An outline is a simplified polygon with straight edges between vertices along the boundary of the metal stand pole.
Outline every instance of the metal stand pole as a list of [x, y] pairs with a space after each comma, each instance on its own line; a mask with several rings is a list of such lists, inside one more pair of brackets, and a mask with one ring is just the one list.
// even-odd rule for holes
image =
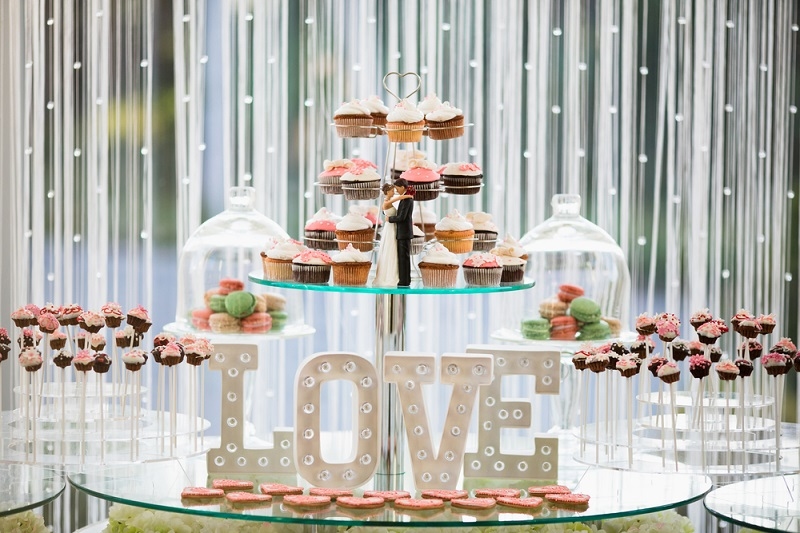
[[402, 411], [394, 384], [383, 383], [384, 363], [384, 356], [387, 352], [405, 350], [405, 294], [381, 294], [376, 296], [376, 337], [375, 364], [382, 388], [380, 415], [380, 436], [381, 442], [380, 461], [375, 478], [375, 489], [380, 490], [401, 490], [403, 486], [405, 438], [402, 415]]

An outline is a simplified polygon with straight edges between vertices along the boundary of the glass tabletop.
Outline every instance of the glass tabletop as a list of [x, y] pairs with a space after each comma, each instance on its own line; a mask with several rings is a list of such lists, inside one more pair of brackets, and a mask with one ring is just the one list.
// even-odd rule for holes
[[800, 532], [800, 474], [790, 474], [749, 480], [731, 484], [713, 490], [705, 497], [704, 504], [709, 512], [722, 519], [740, 525], [767, 532]]
[[34, 465], [10, 463], [8, 464], [0, 464], [0, 517], [18, 513], [45, 505], [59, 496], [65, 488], [65, 481], [61, 474], [50, 469]]
[[369, 280], [365, 286], [348, 286], [328, 284], [304, 284], [291, 281], [275, 281], [264, 279], [263, 272], [255, 271], [249, 274], [248, 279], [257, 284], [279, 288], [314, 291], [329, 292], [379, 294], [474, 294], [518, 291], [528, 289], [534, 286], [534, 281], [526, 277], [522, 282], [503, 284], [496, 286], [484, 286], [464, 285], [463, 281], [454, 287], [425, 287], [420, 279], [412, 279], [411, 286], [407, 288], [387, 287], [375, 287], [371, 286], [372, 279]]
[[[538, 524], [592, 520], [654, 512], [684, 505], [702, 498], [711, 488], [711, 480], [704, 476], [675, 474], [671, 475], [642, 474], [579, 466], [560, 469], [558, 483], [566, 485], [574, 492], [588, 494], [591, 498], [588, 508], [578, 509], [559, 508], [546, 505], [533, 512], [523, 512], [510, 508], [498, 506], [488, 511], [471, 511], [453, 508], [447, 503], [444, 509], [434, 512], [402, 511], [389, 504], [379, 509], [356, 511], [337, 508], [335, 502], [320, 510], [299, 510], [284, 504], [280, 497], [263, 506], [244, 506], [228, 505], [224, 499], [193, 502], [180, 499], [180, 492], [187, 486], [210, 486], [211, 482], [206, 469], [205, 457], [135, 465], [103, 467], [87, 472], [68, 476], [70, 483], [86, 493], [107, 500], [150, 509], [218, 517], [259, 521], [325, 525], [349, 525], [390, 526], [398, 524], [409, 527], [444, 527], [486, 525]], [[467, 490], [488, 487], [513, 487], [525, 489], [534, 484], [549, 484], [554, 481], [479, 479], [467, 478], [464, 485]], [[254, 482], [256, 492], [260, 483], [275, 482], [305, 486], [296, 476], [254, 474], [246, 478]], [[405, 489], [414, 494], [412, 474], [408, 473], [404, 476]], [[353, 492], [358, 495], [372, 487], [368, 485]]]
[[305, 324], [289, 324], [279, 331], [272, 331], [265, 333], [256, 334], [230, 333], [225, 334], [208, 331], [198, 330], [194, 328], [185, 326], [178, 322], [173, 322], [165, 325], [162, 329], [167, 332], [180, 336], [189, 334], [199, 337], [207, 338], [211, 342], [217, 344], [233, 343], [250, 344], [273, 340], [283, 340], [302, 337], [314, 334], [316, 330], [312, 326]]
[[561, 340], [538, 340], [525, 338], [519, 329], [504, 328], [493, 331], [490, 335], [492, 339], [506, 342], [527, 345], [536, 348], [557, 350], [571, 355], [587, 342], [598, 342], [605, 343], [620, 342], [629, 343], [635, 341], [637, 337], [636, 332], [623, 332], [617, 337], [612, 337], [601, 341]]

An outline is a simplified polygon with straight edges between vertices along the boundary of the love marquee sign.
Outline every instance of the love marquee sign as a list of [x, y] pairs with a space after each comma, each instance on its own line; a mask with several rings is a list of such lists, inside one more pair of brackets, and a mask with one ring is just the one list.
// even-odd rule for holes
[[[208, 473], [258, 473], [298, 474], [314, 486], [348, 488], [364, 485], [374, 475], [379, 462], [381, 442], [379, 419], [382, 391], [385, 383], [395, 384], [403, 418], [416, 488], [454, 488], [462, 472], [465, 477], [479, 477], [549, 479], [557, 472], [558, 438], [534, 438], [534, 451], [502, 452], [500, 435], [503, 428], [530, 428], [533, 419], [530, 399], [505, 399], [501, 393], [502, 377], [517, 375], [534, 376], [534, 393], [554, 395], [559, 393], [560, 353], [553, 351], [534, 351], [521, 347], [470, 345], [464, 353], [433, 354], [391, 351], [384, 355], [383, 377], [372, 362], [354, 353], [324, 352], [309, 356], [298, 369], [295, 386], [295, 421], [293, 430], [275, 430], [273, 448], [258, 449], [244, 448], [244, 373], [258, 369], [257, 345], [217, 345], [218, 353], [210, 360], [209, 369], [222, 372], [221, 446], [208, 451]], [[321, 457], [321, 384], [337, 380], [351, 381], [355, 391], [351, 458], [349, 462], [331, 463]], [[452, 387], [442, 435], [432, 435], [427, 413], [431, 409], [423, 395], [423, 387], [437, 383]], [[477, 451], [467, 451], [467, 438], [477, 406]]]

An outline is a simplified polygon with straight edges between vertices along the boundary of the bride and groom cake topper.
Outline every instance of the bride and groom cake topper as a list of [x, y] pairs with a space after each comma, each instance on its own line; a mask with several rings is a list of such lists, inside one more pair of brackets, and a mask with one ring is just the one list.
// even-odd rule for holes
[[414, 191], [405, 179], [400, 178], [391, 183], [385, 183], [382, 188], [384, 195], [382, 207], [387, 223], [382, 235], [374, 286], [389, 286], [410, 287], [411, 258], [410, 247], [413, 236], [413, 226], [412, 215], [414, 203], [413, 198]]

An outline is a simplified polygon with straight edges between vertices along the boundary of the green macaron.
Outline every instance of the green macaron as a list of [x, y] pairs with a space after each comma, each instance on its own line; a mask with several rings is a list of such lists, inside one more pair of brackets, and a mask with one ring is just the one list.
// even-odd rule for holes
[[254, 311], [256, 304], [256, 298], [252, 293], [244, 291], [235, 291], [228, 294], [225, 299], [225, 308], [227, 313], [236, 318], [242, 318], [251, 315]]
[[214, 294], [209, 299], [208, 305], [211, 310], [216, 313], [226, 313], [225, 300], [226, 302], [226, 295]]
[[268, 313], [272, 319], [272, 331], [278, 331], [282, 330], [286, 323], [288, 318], [288, 314], [283, 311], [268, 311]]
[[543, 318], [533, 318], [529, 319], [523, 320], [521, 324], [521, 333], [524, 338], [532, 340], [548, 340], [550, 335], [550, 324], [548, 320]]
[[584, 323], [594, 323], [599, 321], [602, 315], [600, 306], [592, 299], [585, 297], [577, 297], [570, 303], [569, 314], [572, 316], [578, 321]]
[[583, 341], [591, 341], [607, 339], [611, 337], [611, 331], [609, 326], [605, 321], [601, 320], [600, 321], [589, 323], [585, 323], [580, 329], [577, 336], [578, 340]]

